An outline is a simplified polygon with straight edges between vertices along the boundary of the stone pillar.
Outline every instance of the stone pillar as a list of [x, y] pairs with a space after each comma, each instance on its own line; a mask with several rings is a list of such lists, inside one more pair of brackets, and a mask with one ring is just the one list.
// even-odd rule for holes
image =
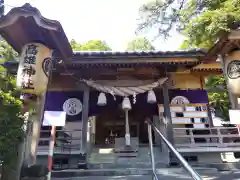
[[31, 117], [32, 125], [32, 129], [30, 130], [32, 133], [32, 137], [27, 139], [30, 141], [29, 154], [25, 156], [29, 156], [28, 164], [36, 164], [36, 153], [39, 139], [41, 124], [43, 118], [45, 99], [46, 92], [48, 88], [49, 82], [50, 82], [49, 77], [51, 75], [52, 67], [53, 50], [40, 43], [36, 43], [32, 42], [27, 44], [23, 46], [21, 55], [19, 60], [19, 64], [17, 76], [17, 84], [16, 82], [17, 87], [21, 89], [22, 93], [30, 94], [34, 94], [38, 97], [36, 103], [36, 114]]
[[38, 144], [40, 136], [41, 124], [43, 117], [44, 111], [45, 97], [45, 93], [37, 98], [36, 107], [36, 112], [32, 117], [32, 119], [30, 119], [32, 122], [31, 131], [30, 129], [31, 133], [32, 136], [30, 140], [31, 140], [30, 146], [29, 165], [34, 164], [36, 163], [36, 159]]

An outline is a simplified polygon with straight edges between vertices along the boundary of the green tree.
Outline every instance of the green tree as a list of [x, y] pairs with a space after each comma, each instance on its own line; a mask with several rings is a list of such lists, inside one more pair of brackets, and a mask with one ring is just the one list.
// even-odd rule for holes
[[78, 43], [74, 40], [71, 40], [70, 43], [73, 50], [78, 51], [111, 51], [111, 49], [106, 43], [106, 42], [99, 40], [91, 40], [87, 42], [82, 44]]
[[[17, 59], [18, 54], [13, 49], [8, 43], [4, 41], [0, 41], [0, 88], [1, 90], [4, 89], [6, 91], [11, 90], [12, 92], [15, 82], [15, 78], [13, 76], [9, 76], [7, 73], [7, 71], [1, 64], [4, 64], [4, 62], [9, 61], [16, 61]], [[14, 90], [16, 90], [15, 88]]]
[[153, 27], [158, 29], [158, 35], [162, 35], [165, 37], [167, 37], [172, 29], [175, 29], [184, 34], [187, 38], [183, 45], [183, 48], [195, 47], [202, 48], [210, 48], [223, 32], [227, 32], [232, 28], [234, 23], [237, 23], [240, 19], [240, 0], [173, 0], [167, 0], [165, 1], [157, 1], [146, 4], [142, 6], [140, 10], [141, 20], [139, 24], [138, 30], [145, 30]]
[[[25, 122], [24, 117], [22, 111], [22, 103], [19, 98], [19, 93], [16, 88], [15, 83], [15, 77], [7, 74], [6, 69], [2, 67], [0, 73], [1, 71], [0, 78], [0, 136], [0, 159], [3, 163], [2, 179], [7, 180], [11, 179], [10, 174], [12, 174], [11, 170], [13, 170], [15, 166], [16, 168], [18, 147], [22, 141], [24, 137], [24, 132], [23, 127]], [[5, 61], [9, 61], [16, 60], [17, 53], [5, 42], [3, 40], [0, 44], [0, 48], [1, 64]]]
[[2, 90], [0, 90], [1, 107], [0, 114], [0, 159], [3, 163], [2, 179], [5, 180], [9, 180], [10, 178], [9, 176], [10, 172], [16, 168], [16, 165], [18, 157], [18, 147], [22, 141], [24, 137], [24, 132], [23, 128], [24, 122], [24, 117], [21, 111], [22, 111], [22, 102], [17, 98], [13, 96], [11, 92], [5, 92]]
[[81, 49], [81, 44], [77, 43], [73, 38], [70, 42], [70, 44], [73, 50], [79, 51], [78, 50], [80, 51]]
[[217, 116], [227, 121], [229, 120], [229, 112], [228, 112], [230, 104], [227, 90], [224, 76], [223, 75], [221, 76], [211, 76], [207, 78], [206, 84], [205, 84], [207, 89], [209, 89], [208, 95], [209, 99], [209, 104], [215, 107], [216, 112], [215, 112]]
[[[17, 59], [18, 53], [17, 55], [16, 51], [13, 50], [11, 46], [9, 46], [7, 42], [3, 41], [0, 41], [0, 64], [2, 64], [6, 61], [14, 61]], [[1, 75], [5, 72], [7, 71], [1, 66], [0, 67], [0, 73]]]
[[[214, 45], [214, 44], [224, 32], [229, 32], [234, 26], [239, 25], [240, 15], [240, 0], [172, 0], [168, 0], [166, 1], [159, 1], [151, 2], [142, 6], [140, 10], [141, 20], [138, 29], [139, 31], [153, 28], [157, 28], [158, 36], [168, 37], [170, 31], [174, 29], [185, 35], [187, 39], [183, 43], [181, 47], [182, 49], [189, 48], [204, 48], [208, 49]], [[209, 92], [209, 100], [215, 107], [224, 119], [228, 120], [228, 115], [229, 103], [226, 87], [224, 91]], [[216, 86], [221, 86], [225, 87], [225, 80], [223, 76], [217, 76], [215, 77], [209, 77], [206, 84], [209, 89]]]
[[154, 46], [151, 43], [148, 39], [144, 37], [145, 38], [138, 38], [128, 43], [127, 48], [127, 50], [135, 50], [142, 51], [151, 50], [155, 50]]

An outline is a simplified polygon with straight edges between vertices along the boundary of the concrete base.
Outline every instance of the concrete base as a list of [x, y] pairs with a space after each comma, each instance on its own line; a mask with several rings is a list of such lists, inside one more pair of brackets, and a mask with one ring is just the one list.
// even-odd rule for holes
[[[84, 157], [80, 155], [69, 155], [69, 161], [68, 163], [63, 165], [62, 168], [63, 169], [77, 169], [79, 168], [79, 164], [80, 160]], [[36, 163], [39, 164], [46, 165], [47, 167], [48, 163], [48, 156], [42, 155], [44, 156], [37, 156], [37, 158]], [[57, 166], [56, 164], [56, 168], [60, 168], [61, 167], [57, 167], [58, 165]]]
[[197, 155], [198, 159], [198, 163], [205, 163], [207, 164], [210, 163], [208, 164], [213, 163], [220, 163], [222, 162], [221, 155], [220, 153], [200, 153]]
[[223, 162], [221, 157], [221, 153], [212, 152], [209, 152], [205, 153], [180, 153], [185, 157], [189, 157], [193, 156], [192, 157], [196, 156], [197, 157], [197, 161], [196, 161], [193, 163], [206, 164], [217, 163], [221, 163]]

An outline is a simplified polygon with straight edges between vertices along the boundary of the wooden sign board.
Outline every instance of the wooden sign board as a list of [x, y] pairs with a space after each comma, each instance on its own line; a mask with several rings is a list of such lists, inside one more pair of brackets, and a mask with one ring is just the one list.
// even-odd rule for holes
[[230, 123], [233, 124], [240, 124], [240, 110], [238, 109], [233, 109], [235, 110], [231, 109], [233, 110], [229, 110], [229, 115]]
[[44, 114], [43, 122], [42, 125], [45, 126], [52, 126], [61, 127], [65, 126], [66, 118], [66, 112], [62, 111], [45, 111]]

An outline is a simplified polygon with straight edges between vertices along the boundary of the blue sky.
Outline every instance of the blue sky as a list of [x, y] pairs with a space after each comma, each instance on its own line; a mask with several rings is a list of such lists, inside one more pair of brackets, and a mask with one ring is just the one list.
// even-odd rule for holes
[[[44, 17], [60, 21], [69, 40], [74, 39], [78, 42], [85, 42], [89, 40], [97, 39], [106, 41], [112, 49], [118, 51], [126, 49], [126, 44], [130, 41], [136, 38], [135, 30], [137, 26], [138, 10], [141, 5], [149, 0], [69, 0], [65, 1], [61, 0], [5, 0], [6, 6], [6, 11], [8, 11], [13, 7], [21, 6], [27, 2], [39, 9]], [[158, 39], [152, 44], [159, 50], [177, 50], [184, 38], [175, 32], [173, 32], [172, 37], [165, 41]]]

